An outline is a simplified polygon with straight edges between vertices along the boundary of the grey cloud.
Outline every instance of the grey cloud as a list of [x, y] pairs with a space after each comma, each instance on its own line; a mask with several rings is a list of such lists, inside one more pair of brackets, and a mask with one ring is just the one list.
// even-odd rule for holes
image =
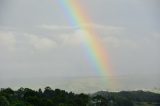
[[[101, 75], [97, 75], [96, 71], [93, 71], [87, 56], [86, 51], [83, 47], [86, 43], [84, 40], [84, 29], [71, 25], [64, 14], [63, 10], [59, 5], [57, 0], [2, 0], [0, 6], [0, 49], [0, 81], [2, 87], [26, 85], [31, 86], [31, 85], [36, 86], [51, 85], [53, 84], [55, 79], [44, 79], [49, 77], [53, 78], [58, 77], [62, 79], [59, 84], [55, 84], [54, 87], [57, 86], [63, 88], [74, 90], [79, 88], [83, 91], [93, 88], [96, 90], [107, 88], [107, 86], [101, 86], [99, 81], [96, 77], [101, 77]], [[120, 81], [123, 89], [147, 88], [155, 86], [159, 87], [159, 75], [160, 51], [159, 47], [160, 43], [159, 23], [159, 8], [157, 5], [160, 3], [156, 0], [141, 0], [143, 1], [135, 0], [115, 0], [82, 0], [80, 1], [88, 16], [91, 23], [83, 23], [83, 27], [86, 28], [90, 27], [96, 32], [98, 37], [102, 40], [102, 43], [109, 55], [110, 61], [113, 66], [114, 71], [117, 75], [116, 79]], [[40, 83], [36, 85], [38, 81], [43, 82], [43, 85]], [[90, 82], [96, 82], [98, 86], [97, 86]], [[75, 77], [81, 77], [82, 78], [76, 79]], [[68, 80], [72, 77], [74, 77], [72, 80]], [[60, 80], [56, 80], [57, 83]], [[146, 79], [148, 83], [145, 83]], [[130, 88], [126, 87], [130, 85]], [[94, 78], [89, 78], [95, 76]], [[84, 78], [84, 76], [88, 77]]]
[[16, 41], [16, 39], [13, 33], [11, 32], [6, 32], [0, 31], [0, 46], [1, 50], [4, 50], [5, 48], [12, 51], [13, 50], [15, 49]]

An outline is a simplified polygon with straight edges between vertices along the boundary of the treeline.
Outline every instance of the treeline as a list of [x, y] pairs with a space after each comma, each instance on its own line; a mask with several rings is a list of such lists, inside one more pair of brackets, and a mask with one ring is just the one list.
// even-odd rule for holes
[[100, 91], [95, 93], [91, 95], [91, 97], [100, 96], [104, 98], [108, 101], [111, 102], [112, 100], [112, 105], [105, 105], [108, 106], [160, 106], [160, 94], [155, 93], [147, 91], [137, 90], [139, 91], [128, 91], [114, 92]]
[[63, 90], [57, 89], [53, 90], [49, 87], [46, 87], [43, 91], [40, 89], [36, 91], [28, 88], [21, 88], [17, 90], [13, 90], [10, 88], [2, 88], [0, 91], [0, 106], [133, 106], [136, 104], [144, 103], [145, 102], [149, 104], [155, 104], [155, 106], [160, 103], [160, 94], [150, 93], [152, 92], [136, 91], [131, 91], [115, 92], [111, 92], [101, 91], [90, 95], [81, 93], [82, 94], [76, 94], [72, 92], [67, 92]]
[[15, 91], [10, 88], [2, 89], [1, 88], [0, 95], [0, 106], [86, 106], [87, 103], [88, 105], [89, 97], [90, 96], [83, 94], [75, 94], [71, 92], [69, 92], [69, 93], [63, 90], [57, 89], [53, 90], [49, 87], [46, 87], [43, 92], [40, 88], [38, 91], [37, 91], [27, 88], [21, 88]]

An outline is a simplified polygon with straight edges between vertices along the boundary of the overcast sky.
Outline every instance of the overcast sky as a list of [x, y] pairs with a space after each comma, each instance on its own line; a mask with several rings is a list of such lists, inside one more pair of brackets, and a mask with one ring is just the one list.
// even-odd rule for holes
[[[18, 87], [22, 86], [29, 87], [43, 87], [47, 85], [54, 87], [59, 87], [63, 89], [77, 91], [86, 91], [93, 87], [96, 92], [96, 90], [109, 89], [105, 86], [99, 85], [101, 76], [92, 70], [92, 66], [86, 60], [85, 51], [82, 46], [84, 41], [79, 37], [83, 34], [83, 30], [71, 25], [68, 21], [63, 10], [58, 2], [60, 0], [0, 0], [0, 87]], [[160, 87], [159, 77], [160, 75], [160, 20], [160, 0], [80, 0], [81, 7], [84, 8], [92, 22], [94, 30], [96, 31], [104, 46], [109, 55], [110, 61], [116, 74], [114, 78], [119, 81], [120, 89], [145, 89], [157, 87]]]

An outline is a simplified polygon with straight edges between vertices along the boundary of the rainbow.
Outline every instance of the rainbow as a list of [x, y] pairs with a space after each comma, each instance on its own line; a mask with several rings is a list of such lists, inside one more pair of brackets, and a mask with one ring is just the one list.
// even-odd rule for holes
[[61, 6], [62, 7], [65, 14], [69, 21], [72, 26], [75, 26], [82, 30], [83, 30], [84, 34], [83, 39], [85, 43], [85, 49], [87, 52], [88, 57], [89, 55], [89, 59], [92, 65], [94, 70], [104, 78], [103, 80], [105, 80], [104, 82], [109, 86], [114, 86], [115, 84], [115, 82], [112, 82], [109, 80], [114, 79], [113, 76], [114, 74], [112, 70], [109, 62], [108, 55], [106, 51], [103, 46], [102, 42], [98, 36], [97, 32], [92, 28], [93, 26], [93, 25], [90, 18], [87, 15], [87, 13], [85, 13], [85, 9], [81, 7], [79, 2], [77, 1], [79, 0], [59, 0], [59, 2]]

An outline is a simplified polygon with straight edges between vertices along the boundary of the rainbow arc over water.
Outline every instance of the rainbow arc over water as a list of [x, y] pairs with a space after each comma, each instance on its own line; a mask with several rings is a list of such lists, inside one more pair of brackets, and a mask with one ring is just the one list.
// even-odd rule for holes
[[97, 73], [102, 76], [103, 76], [103, 82], [107, 84], [109, 86], [115, 87], [114, 75], [113, 71], [109, 62], [109, 57], [104, 46], [103, 46], [102, 42], [98, 36], [98, 34], [93, 27], [93, 24], [90, 18], [89, 18], [85, 8], [81, 6], [80, 2], [77, 2], [80, 0], [59, 0], [59, 5], [60, 3], [61, 8], [63, 8], [63, 14], [64, 12], [66, 19], [67, 17], [71, 25], [75, 27], [75, 26], [80, 29], [83, 30], [83, 39], [85, 43], [85, 50], [87, 54], [89, 57], [89, 59], [92, 64], [92, 66]]

